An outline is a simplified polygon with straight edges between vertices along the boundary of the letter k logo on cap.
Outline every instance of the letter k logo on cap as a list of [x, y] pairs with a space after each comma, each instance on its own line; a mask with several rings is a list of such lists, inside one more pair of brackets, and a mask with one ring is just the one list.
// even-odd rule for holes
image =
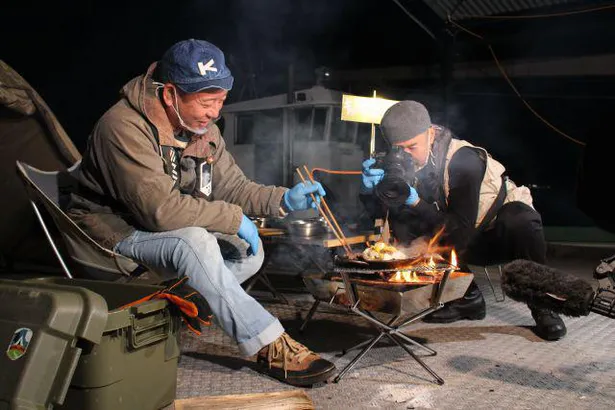
[[203, 64], [203, 62], [198, 61], [198, 68], [201, 75], [204, 76], [207, 74], [207, 71], [218, 72], [217, 68], [213, 66], [215, 60], [211, 59], [205, 64]]

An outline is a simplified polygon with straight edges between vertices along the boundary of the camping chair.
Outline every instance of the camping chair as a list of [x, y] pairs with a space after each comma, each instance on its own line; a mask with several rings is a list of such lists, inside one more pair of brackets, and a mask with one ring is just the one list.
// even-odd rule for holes
[[[18, 172], [26, 187], [30, 201], [39, 222], [65, 274], [69, 278], [75, 277], [62, 256], [39, 207], [41, 204], [48, 213], [59, 231], [67, 252], [71, 259], [80, 267], [87, 278], [111, 281], [129, 281], [140, 276], [148, 270], [145, 266], [139, 264], [131, 259], [103, 247], [86, 234], [79, 226], [70, 219], [62, 209], [62, 194], [75, 189], [77, 182], [76, 176], [81, 160], [65, 171], [42, 171], [22, 162], [17, 161]], [[154, 272], [149, 271], [157, 278], [151, 278], [151, 282], [160, 279]]]
[[[508, 262], [502, 260], [489, 258], [479, 257], [474, 256], [469, 258], [467, 262], [469, 266], [470, 265], [483, 269], [486, 278], [494, 296], [495, 302], [505, 302], [506, 296], [501, 287], [502, 275], [502, 265]], [[500, 285], [500, 291], [499, 289], [500, 297], [498, 294], [490, 276], [489, 267], [497, 268], [497, 272], [499, 273]]]

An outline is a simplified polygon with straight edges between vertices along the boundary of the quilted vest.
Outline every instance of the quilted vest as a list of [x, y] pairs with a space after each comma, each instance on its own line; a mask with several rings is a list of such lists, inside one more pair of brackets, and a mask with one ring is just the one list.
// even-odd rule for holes
[[486, 170], [481, 185], [479, 197], [479, 208], [476, 223], [476, 227], [480, 226], [487, 213], [497, 197], [503, 182], [506, 183], [506, 195], [503, 204], [515, 201], [523, 202], [533, 208], [533, 200], [529, 188], [522, 186], [518, 186], [512, 181], [504, 176], [505, 172], [505, 167], [491, 156], [484, 148], [475, 146], [465, 140], [455, 139], [451, 139], [445, 158], [443, 172], [443, 184], [445, 200], [448, 202], [449, 188], [449, 177], [448, 168], [450, 161], [453, 156], [460, 148], [469, 147], [477, 151], [486, 163]]

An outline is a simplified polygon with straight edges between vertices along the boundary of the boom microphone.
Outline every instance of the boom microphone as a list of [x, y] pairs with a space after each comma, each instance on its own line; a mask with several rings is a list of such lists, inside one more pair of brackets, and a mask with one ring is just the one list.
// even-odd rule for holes
[[594, 291], [591, 284], [573, 275], [565, 273], [535, 262], [524, 260], [515, 260], [504, 266], [502, 270], [502, 288], [505, 294], [517, 301], [526, 303], [531, 306], [548, 309], [554, 312], [573, 317], [587, 316], [591, 311], [615, 319], [615, 292], [610, 288], [599, 288], [598, 291]]

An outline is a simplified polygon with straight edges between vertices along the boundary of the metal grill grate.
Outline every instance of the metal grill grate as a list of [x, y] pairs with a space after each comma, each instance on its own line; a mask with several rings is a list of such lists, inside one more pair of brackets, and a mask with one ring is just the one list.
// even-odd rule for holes
[[383, 272], [411, 271], [418, 273], [422, 273], [435, 271], [439, 271], [443, 272], [448, 269], [454, 269], [455, 267], [449, 264], [436, 264], [435, 266], [419, 265], [409, 266], [405, 268], [395, 267], [397, 268], [383, 268], [375, 269], [359, 267], [341, 267], [337, 266], [332, 270], [337, 273], [347, 273], [370, 274], [377, 274]]

